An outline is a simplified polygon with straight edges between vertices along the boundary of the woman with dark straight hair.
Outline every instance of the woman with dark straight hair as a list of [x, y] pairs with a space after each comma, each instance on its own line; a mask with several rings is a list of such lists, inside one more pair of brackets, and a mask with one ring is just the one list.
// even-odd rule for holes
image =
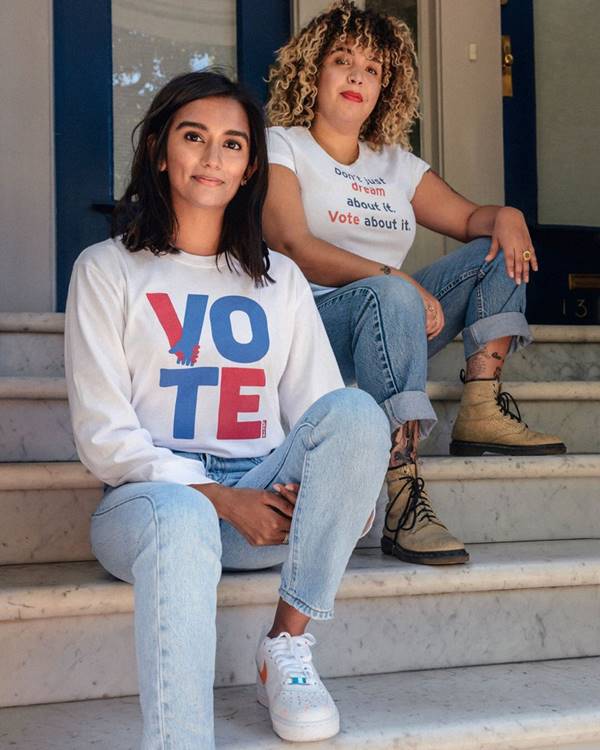
[[228, 98], [239, 103], [245, 112], [250, 132], [248, 161], [254, 170], [252, 179], [242, 179], [240, 188], [225, 208], [220, 240], [215, 257], [223, 254], [238, 261], [246, 273], [256, 281], [268, 280], [268, 254], [262, 239], [261, 226], [261, 213], [266, 191], [268, 168], [263, 115], [247, 92], [221, 75], [215, 73], [199, 75], [190, 72], [175, 79], [158, 93], [145, 116], [133, 132], [139, 136], [131, 169], [131, 180], [115, 210], [113, 221], [112, 236], [123, 235], [123, 244], [132, 252], [147, 249], [156, 254], [178, 251], [172, 244], [177, 226], [177, 217], [171, 199], [171, 186], [164, 165], [166, 156], [169, 128], [174, 112], [193, 101], [215, 96]]
[[[130, 183], [116, 210], [113, 238], [86, 249], [75, 264], [67, 305], [66, 370], [76, 443], [82, 462], [109, 487], [92, 518], [92, 550], [106, 570], [134, 586], [136, 648], [143, 722], [142, 748], [214, 749], [213, 696], [215, 665], [217, 586], [222, 569], [252, 570], [283, 563], [277, 608], [256, 652], [258, 700], [269, 709], [272, 726], [282, 738], [299, 741], [329, 738], [339, 730], [339, 714], [311, 659], [314, 637], [305, 630], [310, 619], [331, 620], [335, 595], [352, 550], [372, 514], [385, 474], [389, 439], [384, 416], [371, 397], [357, 389], [345, 389], [304, 275], [283, 255], [268, 252], [261, 239], [260, 216], [267, 188], [266, 146], [261, 111], [239, 85], [218, 74], [206, 72], [179, 76], [159, 91], [140, 127]], [[359, 452], [351, 448], [366, 433], [369, 444]]]

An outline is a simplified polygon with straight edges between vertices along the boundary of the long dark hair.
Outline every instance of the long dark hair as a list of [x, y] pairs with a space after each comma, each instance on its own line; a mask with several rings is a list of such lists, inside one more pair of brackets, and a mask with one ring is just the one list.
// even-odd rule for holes
[[159, 166], [166, 156], [167, 138], [174, 115], [183, 106], [195, 100], [216, 96], [235, 100], [242, 106], [247, 116], [250, 130], [250, 151], [249, 166], [255, 165], [255, 170], [245, 185], [241, 185], [236, 194], [225, 209], [222, 231], [217, 252], [217, 258], [224, 253], [229, 266], [231, 258], [235, 258], [243, 270], [259, 284], [273, 280], [268, 276], [269, 264], [268, 251], [262, 239], [261, 215], [267, 189], [268, 165], [264, 120], [261, 108], [241, 86], [220, 73], [204, 71], [184, 74], [173, 79], [156, 94], [144, 118], [136, 127], [133, 134], [138, 136], [132, 164], [130, 181], [113, 214], [112, 237], [122, 235], [123, 244], [132, 252], [148, 250], [156, 255], [179, 252], [172, 243], [177, 227], [177, 219], [172, 205], [169, 180], [165, 171], [161, 172]]

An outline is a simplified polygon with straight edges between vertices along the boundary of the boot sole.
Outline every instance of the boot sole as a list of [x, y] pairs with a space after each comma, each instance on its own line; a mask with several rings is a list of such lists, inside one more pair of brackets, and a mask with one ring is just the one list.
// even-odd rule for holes
[[387, 537], [383, 536], [381, 540], [381, 547], [384, 554], [393, 556], [405, 562], [429, 565], [446, 565], [463, 564], [469, 562], [469, 553], [464, 549], [460, 550], [442, 551], [418, 552], [410, 551], [397, 544]]
[[485, 453], [492, 453], [504, 455], [520, 456], [541, 455], [550, 455], [565, 454], [567, 450], [565, 445], [561, 443], [555, 443], [542, 445], [528, 446], [518, 446], [458, 441], [454, 440], [450, 443], [449, 452], [451, 456], [481, 456]]

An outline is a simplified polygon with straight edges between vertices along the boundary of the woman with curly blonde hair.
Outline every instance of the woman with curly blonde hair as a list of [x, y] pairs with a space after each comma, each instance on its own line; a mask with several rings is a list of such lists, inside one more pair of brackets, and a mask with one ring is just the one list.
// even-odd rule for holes
[[[465, 385], [449, 453], [466, 456], [494, 453], [525, 456], [566, 452], [559, 437], [534, 432], [508, 408], [509, 395], [502, 392], [500, 381], [505, 356], [532, 341], [525, 316], [525, 284], [538, 264], [523, 214], [512, 207], [480, 206], [455, 192], [424, 161], [410, 153], [409, 133], [419, 111], [414, 42], [406, 24], [395, 18], [360, 9], [348, 0], [340, 0], [310, 22], [280, 50], [270, 76], [269, 129], [270, 184], [262, 224], [269, 246], [294, 258], [312, 284], [319, 310], [344, 377], [370, 393], [387, 413], [394, 442], [387, 477], [388, 499], [381, 549], [405, 561], [427, 564], [466, 563], [469, 553], [436, 516], [416, 467], [417, 444], [431, 429], [437, 419], [426, 393], [427, 360], [462, 332], [466, 362]], [[464, 246], [411, 276], [399, 270], [414, 240], [416, 223], [464, 242]]]

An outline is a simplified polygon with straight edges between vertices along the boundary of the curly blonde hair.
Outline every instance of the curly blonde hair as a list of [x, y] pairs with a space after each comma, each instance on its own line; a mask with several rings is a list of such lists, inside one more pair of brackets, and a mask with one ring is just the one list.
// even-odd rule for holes
[[270, 93], [267, 109], [269, 124], [287, 127], [302, 126], [310, 128], [315, 116], [315, 107], [320, 66], [336, 41], [350, 38], [357, 44], [378, 54], [382, 60], [382, 86], [376, 106], [362, 126], [359, 138], [378, 150], [385, 144], [399, 144], [410, 151], [409, 135], [414, 122], [419, 116], [418, 84], [416, 74], [417, 63], [414, 44], [410, 30], [405, 23], [396, 18], [358, 9], [351, 0], [337, 0], [325, 12], [314, 18], [294, 37], [278, 51], [277, 60], [271, 68], [268, 80]]

